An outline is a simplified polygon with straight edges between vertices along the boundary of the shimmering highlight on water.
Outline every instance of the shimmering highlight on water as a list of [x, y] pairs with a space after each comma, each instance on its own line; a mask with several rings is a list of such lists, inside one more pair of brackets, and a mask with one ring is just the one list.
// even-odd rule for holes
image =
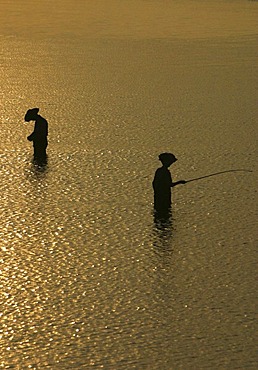
[[[256, 368], [255, 341], [255, 250], [257, 243], [256, 219], [257, 147], [256, 35], [257, 3], [245, 1], [154, 1], [81, 1], [43, 2], [22, 1], [18, 3], [11, 0], [0, 3], [5, 13], [0, 11], [1, 75], [2, 87], [1, 95], [0, 192], [1, 196], [0, 221], [1, 300], [0, 365], [3, 369], [217, 369]], [[166, 223], [157, 222], [153, 216], [153, 196], [151, 184], [155, 170], [159, 165], [158, 154], [164, 151], [173, 151], [179, 159], [171, 168], [174, 180], [189, 179], [220, 171], [243, 168], [254, 171], [249, 173], [232, 172], [190, 183], [174, 189], [172, 218]], [[37, 105], [41, 113], [49, 122], [48, 164], [42, 168], [33, 164], [31, 143], [25, 141], [33, 126], [23, 122], [24, 112]], [[34, 18], [28, 17], [34, 5]]]

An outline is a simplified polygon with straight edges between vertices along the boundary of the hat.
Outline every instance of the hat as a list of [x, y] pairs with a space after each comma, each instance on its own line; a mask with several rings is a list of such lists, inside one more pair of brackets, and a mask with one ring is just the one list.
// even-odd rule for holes
[[27, 123], [28, 122], [32, 120], [35, 120], [37, 115], [39, 111], [39, 108], [32, 108], [34, 109], [29, 109], [26, 113], [24, 119]]
[[159, 159], [162, 163], [163, 164], [169, 164], [169, 165], [177, 161], [177, 158], [173, 155], [175, 154], [164, 152], [166, 153], [161, 153], [158, 158], [159, 158]]

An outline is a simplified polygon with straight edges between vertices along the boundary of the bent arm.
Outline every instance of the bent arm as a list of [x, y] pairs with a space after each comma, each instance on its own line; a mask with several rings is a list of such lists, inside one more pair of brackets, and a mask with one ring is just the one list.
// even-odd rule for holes
[[33, 140], [35, 136], [33, 131], [27, 138], [27, 140], [32, 141], [33, 141]]
[[184, 180], [179, 180], [181, 181], [173, 182], [171, 187], [172, 187], [176, 186], [180, 184], [184, 184], [187, 182]]

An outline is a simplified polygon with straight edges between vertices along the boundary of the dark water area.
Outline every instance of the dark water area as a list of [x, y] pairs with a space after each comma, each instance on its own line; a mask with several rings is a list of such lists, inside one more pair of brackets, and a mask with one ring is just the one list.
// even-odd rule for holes
[[[0, 31], [1, 55], [1, 89], [0, 197], [1, 324], [0, 335], [0, 367], [4, 369], [237, 369], [256, 369], [256, 303], [257, 185], [257, 28], [254, 21], [258, 12], [257, 2], [239, 1], [184, 2], [141, 1], [128, 3], [110, 0], [108, 13], [106, 2], [79, 1], [76, 7], [69, 1], [42, 4], [35, 2], [34, 17], [27, 19], [32, 3], [28, 0], [14, 7], [14, 1], [1, 1]], [[167, 151], [175, 153], [178, 159], [170, 168], [174, 180], [188, 180], [224, 172], [172, 188], [172, 213], [166, 220], [157, 218], [153, 212], [153, 175], [159, 166], [158, 155]], [[39, 166], [32, 161], [32, 144], [25, 139], [33, 131], [33, 123], [24, 123], [25, 111], [36, 106], [49, 123], [47, 163]]]

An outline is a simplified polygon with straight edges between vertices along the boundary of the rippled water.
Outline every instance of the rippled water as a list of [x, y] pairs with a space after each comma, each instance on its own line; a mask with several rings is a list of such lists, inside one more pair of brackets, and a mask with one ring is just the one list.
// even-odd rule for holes
[[[257, 238], [257, 25], [258, 4], [254, 1], [130, 1], [72, 1], [20, 2], [0, 1], [1, 91], [0, 191], [1, 196], [0, 221], [1, 300], [0, 367], [4, 369], [234, 369], [256, 368], [255, 341], [255, 250]], [[174, 179], [190, 179], [221, 171], [244, 169], [254, 172], [229, 172], [177, 187], [173, 192], [173, 217], [167, 225], [155, 223], [153, 212], [152, 178], [159, 164], [157, 156], [162, 151], [172, 151], [180, 160], [170, 168]], [[49, 122], [48, 166], [40, 167], [33, 165], [31, 144], [25, 139], [34, 126], [23, 122], [24, 112], [34, 106], [40, 106], [40, 112]]]

